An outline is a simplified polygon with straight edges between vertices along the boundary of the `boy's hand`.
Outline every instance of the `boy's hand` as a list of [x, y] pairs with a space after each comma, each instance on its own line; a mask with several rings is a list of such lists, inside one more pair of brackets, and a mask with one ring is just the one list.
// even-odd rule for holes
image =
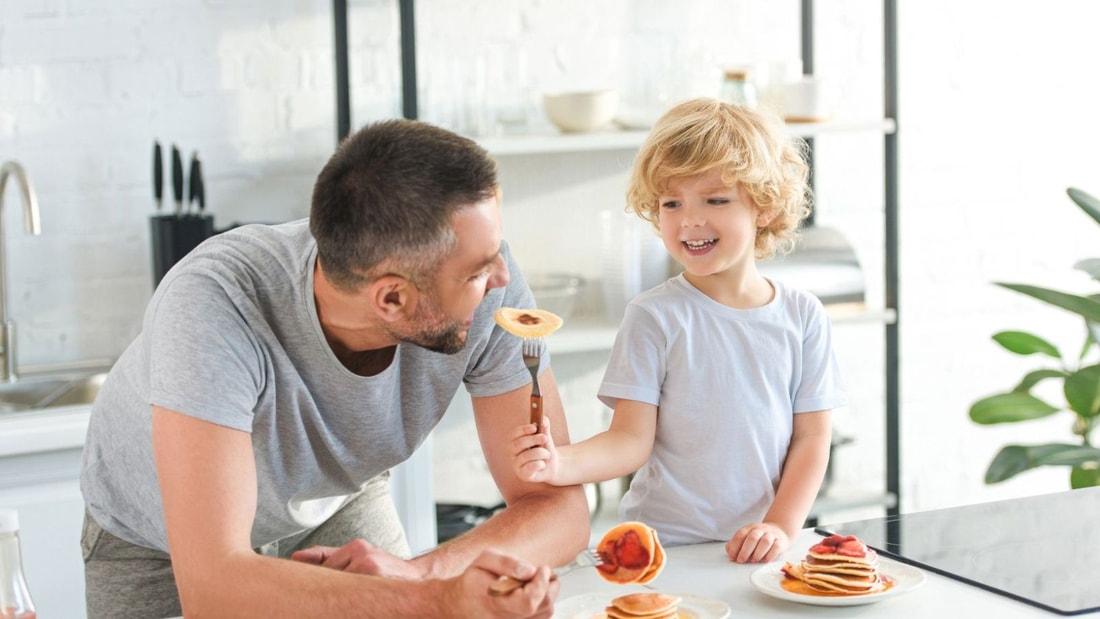
[[773, 561], [790, 546], [790, 538], [779, 526], [766, 522], [747, 525], [738, 530], [730, 540], [726, 543], [725, 548], [730, 560], [739, 563], [763, 563]]
[[558, 471], [558, 453], [549, 430], [549, 419], [544, 416], [541, 427], [537, 428], [534, 424], [526, 424], [518, 427], [511, 442], [514, 472], [520, 480], [531, 482], [552, 482]]

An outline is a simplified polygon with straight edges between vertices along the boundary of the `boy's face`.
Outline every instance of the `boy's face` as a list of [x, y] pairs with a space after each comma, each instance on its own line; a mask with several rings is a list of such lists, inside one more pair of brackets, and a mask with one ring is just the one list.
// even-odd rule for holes
[[720, 171], [716, 169], [698, 175], [673, 179], [658, 200], [659, 230], [666, 249], [673, 258], [683, 266], [689, 279], [720, 275], [744, 275], [755, 262], [754, 252], [757, 226], [766, 222], [758, 213], [756, 206], [738, 182], [731, 187], [723, 182]]

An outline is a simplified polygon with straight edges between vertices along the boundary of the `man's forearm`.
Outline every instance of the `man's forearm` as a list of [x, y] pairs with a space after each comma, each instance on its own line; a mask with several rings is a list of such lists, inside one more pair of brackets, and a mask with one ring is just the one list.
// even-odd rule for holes
[[588, 544], [590, 533], [589, 509], [581, 486], [555, 487], [547, 486], [545, 491], [529, 494], [513, 502], [505, 509], [474, 529], [413, 560], [432, 578], [453, 577], [466, 568], [483, 549], [492, 548], [517, 556], [537, 564], [561, 565], [570, 561]]
[[324, 617], [329, 619], [363, 616], [364, 609], [368, 608], [382, 616], [397, 618], [406, 617], [442, 616], [446, 609], [434, 607], [443, 591], [430, 591], [445, 586], [441, 581], [411, 581], [361, 575], [253, 554], [219, 562], [218, 566], [189, 578], [177, 571], [178, 586], [185, 616], [189, 619], [232, 616], [295, 617]]

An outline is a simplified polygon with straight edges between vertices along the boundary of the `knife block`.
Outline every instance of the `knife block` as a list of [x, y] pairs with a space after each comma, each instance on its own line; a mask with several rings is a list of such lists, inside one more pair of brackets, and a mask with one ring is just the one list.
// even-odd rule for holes
[[202, 242], [214, 234], [213, 217], [209, 215], [179, 214], [178, 215], [157, 215], [150, 218], [150, 231], [154, 288], [158, 285], [166, 273], [183, 257]]

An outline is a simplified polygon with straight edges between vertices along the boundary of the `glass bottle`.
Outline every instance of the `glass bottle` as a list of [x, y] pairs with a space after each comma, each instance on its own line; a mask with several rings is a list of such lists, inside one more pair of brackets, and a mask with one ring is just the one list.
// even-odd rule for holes
[[35, 619], [36, 612], [26, 584], [22, 564], [19, 536], [18, 513], [14, 510], [0, 508], [0, 619]]
[[744, 69], [726, 69], [723, 74], [721, 97], [727, 102], [755, 108], [757, 104], [757, 97], [755, 87], [748, 79], [748, 71]]

